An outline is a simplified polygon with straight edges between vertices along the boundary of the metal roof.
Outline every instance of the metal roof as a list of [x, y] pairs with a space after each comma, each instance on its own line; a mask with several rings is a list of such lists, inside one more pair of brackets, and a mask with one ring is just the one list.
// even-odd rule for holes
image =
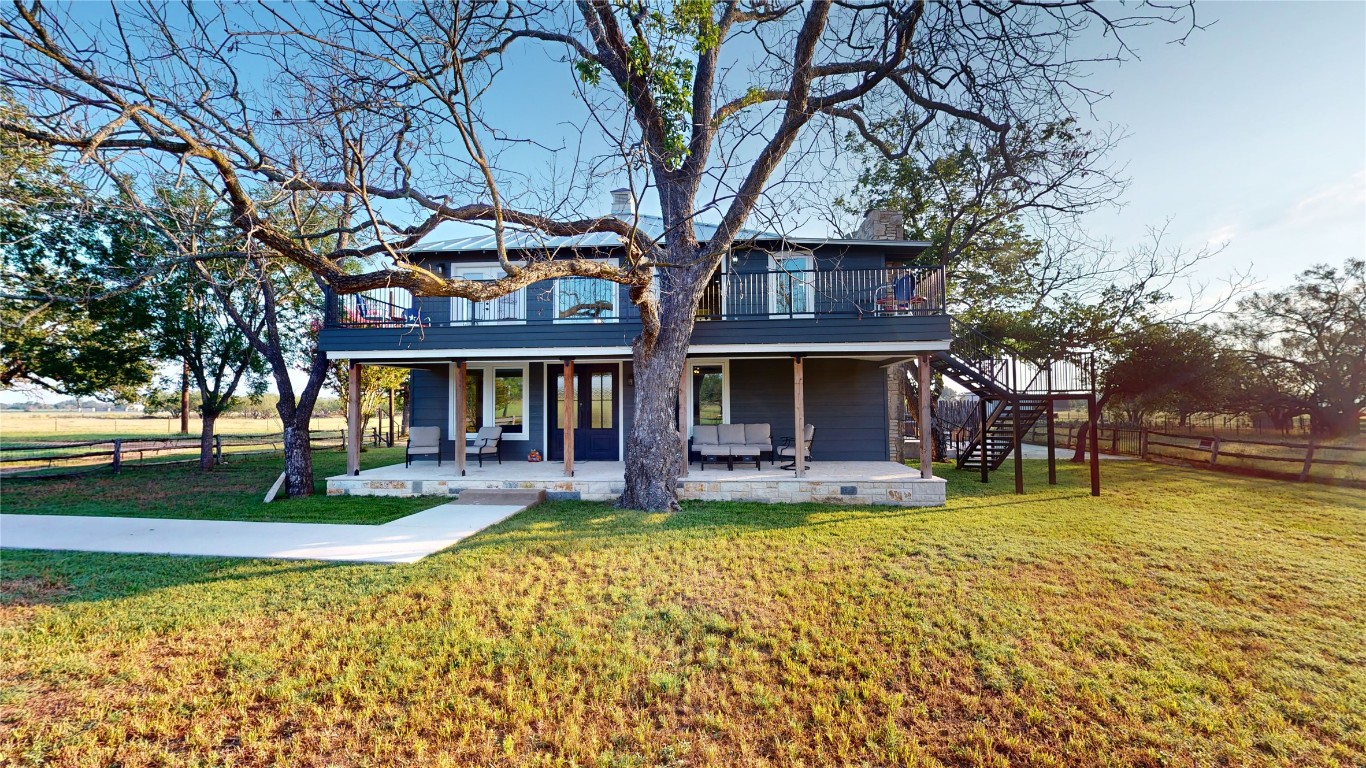
[[[621, 245], [621, 238], [613, 233], [597, 233], [553, 238], [537, 232], [507, 229], [504, 236], [505, 245], [510, 250], [548, 250], [602, 248], [613, 248]], [[745, 229], [737, 236], [736, 241], [776, 241], [802, 245], [823, 245], [827, 244], [897, 246], [928, 246], [930, 242], [910, 240], [873, 240], [812, 237], [787, 237], [767, 231]], [[495, 235], [490, 234], [422, 242], [408, 250], [414, 253], [441, 253], [497, 250]], [[640, 214], [632, 220], [647, 237], [664, 242], [665, 225], [661, 217]], [[715, 233], [718, 225], [700, 222], [695, 224], [696, 235], [700, 241], [708, 241]]]

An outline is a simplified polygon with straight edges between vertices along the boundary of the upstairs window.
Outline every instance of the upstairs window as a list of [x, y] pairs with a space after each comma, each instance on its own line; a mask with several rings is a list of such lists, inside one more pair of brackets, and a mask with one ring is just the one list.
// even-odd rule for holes
[[619, 317], [618, 310], [619, 289], [617, 284], [609, 281], [595, 278], [569, 277], [556, 280], [555, 287], [555, 321], [580, 321], [597, 322], [614, 321]]

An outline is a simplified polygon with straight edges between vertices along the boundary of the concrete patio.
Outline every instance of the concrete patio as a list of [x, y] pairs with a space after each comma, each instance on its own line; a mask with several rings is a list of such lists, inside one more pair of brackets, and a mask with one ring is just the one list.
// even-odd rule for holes
[[[710, 465], [703, 471], [694, 462], [687, 477], [680, 480], [680, 497], [684, 499], [718, 501], [803, 502], [913, 506], [939, 506], [945, 503], [945, 482], [942, 478], [921, 479], [919, 470], [892, 462], [866, 462], [812, 461], [803, 479], [766, 461], [757, 469], [751, 464], [729, 470], [723, 465]], [[511, 462], [469, 466], [461, 478], [450, 461], [438, 467], [434, 461], [424, 460], [405, 468], [402, 464], [360, 471], [358, 475], [341, 475], [327, 478], [328, 495], [446, 496], [467, 489], [513, 489], [544, 490], [550, 499], [614, 500], [623, 492], [624, 462], [575, 462], [575, 476], [564, 477], [562, 462]]]

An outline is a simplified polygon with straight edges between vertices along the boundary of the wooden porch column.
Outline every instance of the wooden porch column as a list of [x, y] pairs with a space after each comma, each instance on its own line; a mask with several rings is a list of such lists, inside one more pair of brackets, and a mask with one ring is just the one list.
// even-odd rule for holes
[[574, 399], [574, 362], [572, 358], [565, 358], [563, 375], [564, 387], [563, 420], [563, 437], [564, 475], [571, 478], [574, 473], [574, 430], [577, 414]]
[[359, 458], [361, 435], [360, 404], [360, 378], [362, 374], [362, 365], [351, 360], [348, 370], [347, 442], [347, 475], [359, 475]]
[[806, 454], [805, 429], [806, 421], [804, 403], [804, 383], [803, 358], [799, 355], [794, 355], [794, 412], [795, 430], [794, 445], [795, 451], [794, 462], [795, 476], [799, 478], [804, 477]]
[[917, 366], [919, 378], [918, 395], [920, 434], [920, 469], [923, 480], [933, 478], [933, 440], [931, 420], [931, 371], [929, 363], [930, 358], [929, 354], [919, 354], [917, 362]]
[[1056, 448], [1055, 431], [1055, 400], [1051, 398], [1047, 401], [1046, 420], [1048, 472], [1048, 484], [1057, 485], [1055, 446]]
[[989, 470], [986, 451], [986, 432], [988, 416], [988, 408], [986, 398], [979, 394], [979, 454], [981, 458], [980, 467], [980, 482], [989, 483]]
[[685, 357], [679, 383], [678, 398], [678, 426], [682, 455], [682, 466], [681, 477], [688, 477], [690, 465], [688, 458], [688, 415], [691, 379], [690, 372], [690, 366]]
[[387, 442], [389, 447], [393, 447], [395, 440], [394, 415], [395, 393], [393, 388], [388, 388], [388, 429]]
[[454, 368], [454, 416], [455, 434], [451, 435], [455, 449], [455, 466], [459, 476], [466, 476], [466, 462], [467, 428], [466, 424], [467, 408], [467, 361], [456, 361]]
[[1014, 449], [1014, 481], [1016, 494], [1024, 494], [1024, 488], [1022, 458], [1021, 403], [1020, 398], [1016, 395], [1010, 402], [1013, 414], [1012, 425], [1012, 438]]
[[1098, 430], [1097, 426], [1099, 414], [1095, 395], [1091, 394], [1087, 400], [1088, 416], [1088, 438], [1090, 454], [1090, 466], [1091, 496], [1100, 496], [1100, 474], [1098, 444]]

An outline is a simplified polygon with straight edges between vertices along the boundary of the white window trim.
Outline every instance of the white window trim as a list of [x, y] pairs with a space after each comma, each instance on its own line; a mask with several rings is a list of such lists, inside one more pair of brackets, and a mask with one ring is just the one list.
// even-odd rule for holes
[[[816, 271], [816, 260], [813, 254], [798, 252], [769, 253], [768, 298], [771, 319], [792, 319], [813, 318], [815, 303], [814, 278]], [[796, 258], [806, 259], [809, 265], [805, 275], [811, 279], [801, 283], [805, 287], [806, 305], [813, 311], [802, 313], [777, 312], [778, 282], [779, 272], [784, 269], [779, 262]]]
[[[529, 441], [530, 414], [527, 408], [528, 396], [529, 366], [527, 362], [510, 363], [492, 363], [472, 365], [467, 366], [467, 371], [478, 371], [483, 373], [482, 380], [484, 411], [481, 415], [484, 424], [494, 424], [495, 390], [495, 377], [498, 370], [519, 370], [523, 378], [523, 384], [521, 397], [523, 428], [521, 433], [505, 432], [502, 439], [509, 441]], [[457, 415], [455, 411], [456, 383], [456, 363], [449, 363], [448, 390], [448, 434], [457, 434]], [[475, 439], [478, 433], [466, 433], [465, 440]]]
[[[612, 288], [611, 294], [612, 302], [612, 318], [559, 318], [559, 298], [561, 281], [568, 278], [555, 278], [553, 284], [551, 314], [553, 323], [578, 324], [600, 324], [620, 322], [621, 318], [621, 284], [609, 282]], [[606, 258], [593, 260], [616, 267], [620, 261], [616, 258]]]
[[[731, 424], [731, 377], [728, 358], [689, 358], [685, 362], [689, 369], [695, 366], [720, 366], [722, 370], [723, 381], [722, 396], [722, 423]], [[692, 429], [696, 426], [691, 381], [691, 371], [689, 377], [689, 385], [686, 390], [685, 403], [689, 433], [691, 437]]]
[[[519, 320], [482, 320], [477, 323], [471, 322], [476, 306], [480, 304], [491, 304], [500, 300], [496, 299], [485, 302], [476, 302], [453, 296], [449, 300], [449, 317], [451, 323], [486, 325], [520, 325], [526, 323], [527, 309], [526, 287], [514, 291], [511, 295], [517, 297]], [[502, 266], [495, 262], [479, 262], [475, 263], [453, 262], [447, 267], [451, 277], [459, 276], [463, 272], [478, 272], [491, 273], [487, 279], [495, 279], [502, 274]], [[460, 320], [456, 319], [461, 313], [457, 308], [462, 306], [468, 309], [469, 317]]]

